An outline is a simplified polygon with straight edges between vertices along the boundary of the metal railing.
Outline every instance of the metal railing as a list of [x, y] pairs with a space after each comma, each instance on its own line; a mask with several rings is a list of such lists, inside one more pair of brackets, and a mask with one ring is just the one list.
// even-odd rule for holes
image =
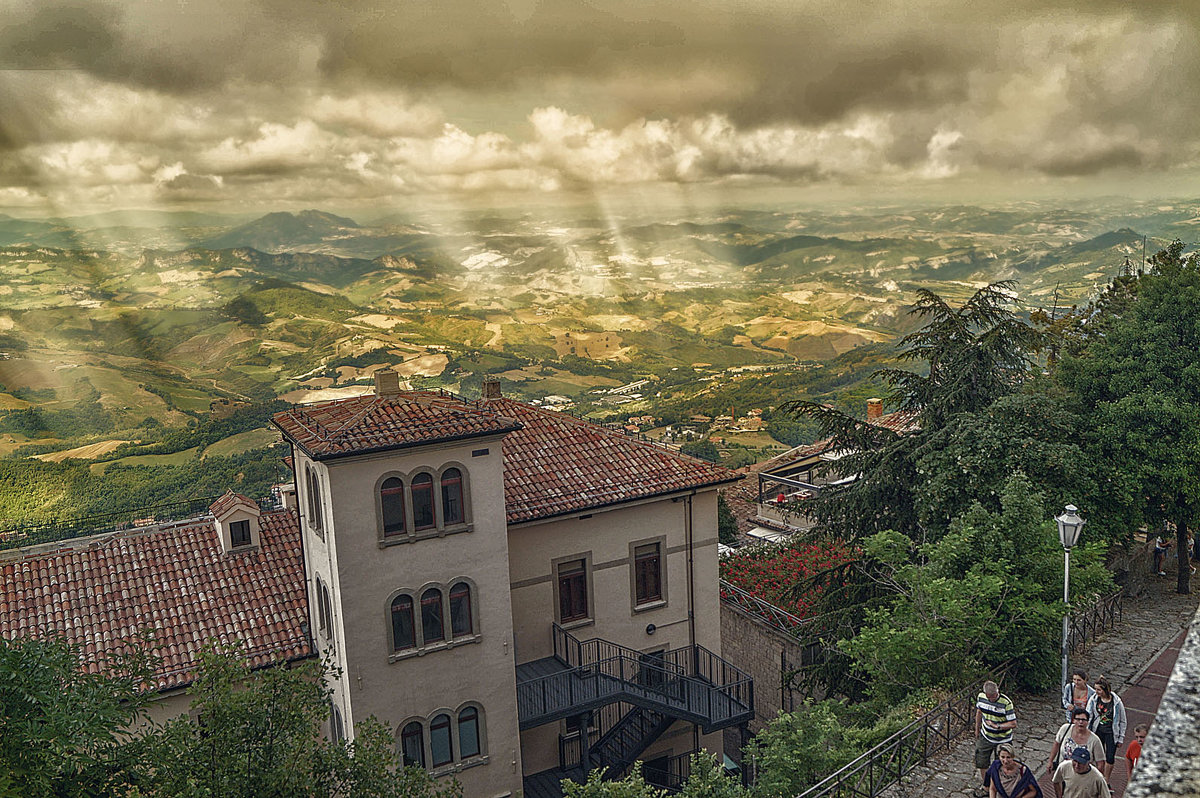
[[529, 728], [618, 701], [622, 701], [652, 708], [673, 717], [701, 724], [707, 732], [751, 719], [753, 711], [753, 681], [747, 674], [700, 645], [646, 654], [599, 638], [581, 641], [553, 623], [553, 648], [555, 658], [568, 667], [564, 670], [517, 682], [518, 711], [521, 728]]
[[[960, 734], [973, 729], [978, 688], [974, 685], [958, 692], [801, 794], [798, 798], [874, 798], [917, 767], [924, 764], [932, 757], [949, 749]], [[995, 679], [1003, 681], [1003, 673]]]
[[691, 759], [698, 751], [671, 756], [664, 761], [658, 761], [652, 765], [644, 762], [642, 772], [644, 781], [651, 786], [662, 788], [671, 793], [676, 793], [680, 791], [690, 776]]
[[1123, 619], [1123, 590], [1119, 589], [1113, 593], [1106, 596], [1101, 596], [1071, 612], [1069, 619], [1069, 631], [1068, 636], [1069, 650], [1073, 653], [1077, 652], [1102, 633], [1112, 628]]
[[805, 624], [805, 620], [784, 609], [772, 604], [721, 578], [719, 582], [719, 591], [721, 600], [748, 613], [785, 633], [791, 634]]
[[[974, 685], [959, 692], [803, 793], [798, 798], [874, 798], [917, 767], [926, 764], [931, 757], [948, 749], [957, 736], [974, 728], [974, 712], [978, 688]], [[1123, 592], [1119, 590], [1106, 596], [1099, 597], [1070, 614], [1069, 640], [1072, 651], [1077, 651], [1121, 620]], [[1005, 665], [996, 681], [1001, 682], [1012, 665]]]
[[99, 533], [119, 531], [131, 528], [150, 527], [173, 520], [181, 520], [199, 517], [207, 513], [209, 507], [218, 497], [212, 496], [167, 503], [117, 512], [93, 515], [34, 524], [0, 526], [0, 549], [9, 549], [73, 539]]
[[[0, 550], [10, 549], [69, 540], [96, 534], [160, 526], [194, 520], [208, 515], [210, 506], [220, 496], [208, 496], [188, 499], [109, 513], [29, 524], [0, 523]], [[274, 496], [256, 498], [256, 502], [263, 511], [278, 510], [281, 506]]]

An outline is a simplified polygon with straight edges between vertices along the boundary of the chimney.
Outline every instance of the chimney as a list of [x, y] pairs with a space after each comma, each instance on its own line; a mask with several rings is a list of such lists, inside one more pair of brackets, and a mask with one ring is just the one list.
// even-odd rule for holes
[[883, 411], [883, 401], [877, 398], [867, 399], [867, 420], [872, 421], [881, 418]]
[[498, 399], [502, 398], [500, 378], [493, 376], [488, 376], [483, 379], [482, 387], [483, 391], [482, 398], [486, 400]]
[[375, 392], [378, 397], [395, 397], [401, 394], [398, 374], [393, 370], [389, 368], [385, 368], [375, 372]]

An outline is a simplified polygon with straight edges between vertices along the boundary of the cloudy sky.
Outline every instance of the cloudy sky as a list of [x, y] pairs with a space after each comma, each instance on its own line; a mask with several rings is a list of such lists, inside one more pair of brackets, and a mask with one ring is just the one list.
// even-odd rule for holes
[[709, 192], [799, 189], [950, 191], [1068, 191], [1082, 186], [1165, 185], [1200, 195], [1200, 3], [1189, 0], [1006, 0], [1000, 3], [953, 0], [448, 0], [436, 3], [407, 0], [0, 0], [0, 211], [21, 214], [125, 207], [240, 209], [304, 207], [388, 207], [427, 200], [628, 191]]

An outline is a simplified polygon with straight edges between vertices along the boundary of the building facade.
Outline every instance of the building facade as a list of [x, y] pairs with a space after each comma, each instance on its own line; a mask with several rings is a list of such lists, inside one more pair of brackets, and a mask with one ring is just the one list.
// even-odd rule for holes
[[478, 403], [441, 393], [400, 391], [391, 372], [380, 372], [376, 395], [294, 408], [274, 420], [292, 445], [313, 626], [319, 650], [332, 653], [342, 675], [334, 686], [334, 725], [350, 736], [355, 722], [372, 715], [393, 725], [405, 758], [439, 776], [455, 774], [469, 796], [557, 794], [559, 779], [605, 765], [616, 775], [641, 758], [649, 778], [666, 783], [679, 776], [683, 756], [701, 748], [721, 752], [721, 729], [745, 723], [752, 713], [752, 684], [721, 658], [717, 566], [716, 488], [736, 477], [732, 473], [598, 425], [503, 398], [493, 382]]

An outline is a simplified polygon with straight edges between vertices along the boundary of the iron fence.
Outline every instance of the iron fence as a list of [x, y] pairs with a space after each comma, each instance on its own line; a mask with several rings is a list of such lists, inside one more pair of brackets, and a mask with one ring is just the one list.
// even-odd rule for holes
[[949, 749], [959, 735], [973, 729], [978, 687], [974, 686], [960, 691], [801, 794], [800, 798], [874, 798], [914, 769], [928, 761], [931, 757]]
[[12, 524], [0, 527], [0, 549], [10, 549], [76, 538], [99, 533], [117, 531], [133, 528], [154, 526], [168, 521], [195, 518], [206, 514], [216, 496], [191, 499], [138, 508], [131, 510], [25, 525]]
[[1073, 653], [1077, 652], [1102, 633], [1112, 628], [1123, 619], [1123, 590], [1119, 589], [1110, 595], [1097, 597], [1093, 601], [1082, 606], [1072, 612], [1069, 617], [1068, 634], [1069, 649]]
[[805, 624], [804, 620], [790, 612], [766, 601], [722, 579], [718, 581], [721, 600], [748, 613], [780, 631], [791, 634]]
[[[209, 514], [209, 508], [219, 496], [207, 496], [141, 507], [122, 511], [28, 524], [0, 522], [0, 550], [4, 550], [69, 540], [90, 535], [141, 528], [148, 528], [194, 520]], [[254, 500], [264, 512], [282, 508], [280, 500], [273, 495]]]
[[[801, 794], [798, 798], [874, 798], [919, 766], [926, 764], [931, 758], [947, 750], [958, 736], [973, 729], [978, 686], [973, 685], [957, 693]], [[1121, 620], [1123, 592], [1119, 590], [1109, 595], [1098, 597], [1070, 614], [1070, 644], [1073, 651], [1081, 648]], [[996, 680], [1002, 683], [1012, 664], [1005, 666]]]

